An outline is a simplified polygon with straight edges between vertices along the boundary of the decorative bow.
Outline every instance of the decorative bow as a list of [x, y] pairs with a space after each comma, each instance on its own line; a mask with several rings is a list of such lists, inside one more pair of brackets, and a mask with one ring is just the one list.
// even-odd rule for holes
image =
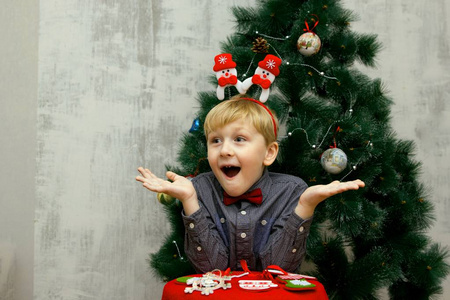
[[237, 202], [238, 201], [245, 200], [250, 202], [256, 204], [260, 205], [262, 202], [262, 193], [260, 188], [255, 189], [255, 190], [248, 192], [236, 197], [233, 197], [224, 192], [224, 200], [223, 200], [225, 205], [230, 205]]
[[233, 85], [235, 85], [236, 84], [238, 80], [237, 81], [237, 76], [233, 75], [229, 77], [228, 78], [223, 76], [218, 79], [218, 84], [222, 87], [223, 87], [230, 84]]
[[271, 82], [270, 80], [261, 78], [261, 76], [257, 74], [254, 74], [252, 78], [252, 82], [261, 86], [261, 88], [266, 89], [267, 89], [271, 86]]

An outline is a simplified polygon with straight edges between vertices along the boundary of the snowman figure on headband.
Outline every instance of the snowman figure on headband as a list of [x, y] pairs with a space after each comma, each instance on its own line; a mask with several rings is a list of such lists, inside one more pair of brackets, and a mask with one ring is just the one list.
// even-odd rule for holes
[[237, 79], [237, 75], [236, 64], [232, 59], [232, 55], [228, 53], [224, 53], [222, 54], [216, 55], [214, 59], [215, 63], [213, 69], [216, 73], [216, 77], [218, 81], [217, 91], [216, 89], [217, 98], [220, 100], [224, 100], [224, 91], [226, 87], [231, 86], [235, 86], [239, 93], [242, 93], [241, 84], [243, 83]]
[[265, 58], [258, 63], [258, 67], [255, 71], [254, 75], [250, 78], [246, 79], [242, 84], [242, 89], [245, 94], [252, 84], [256, 84], [260, 86], [262, 90], [259, 100], [263, 103], [267, 101], [269, 94], [271, 85], [280, 72], [279, 67], [283, 61], [279, 57], [269, 54]]

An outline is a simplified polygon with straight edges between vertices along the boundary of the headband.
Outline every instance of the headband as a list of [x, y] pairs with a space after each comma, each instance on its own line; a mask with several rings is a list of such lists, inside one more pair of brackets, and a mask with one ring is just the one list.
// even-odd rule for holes
[[282, 59], [269, 53], [264, 59], [258, 63], [258, 67], [255, 71], [255, 74], [242, 82], [238, 79], [237, 75], [236, 62], [234, 62], [230, 53], [222, 53], [214, 57], [215, 64], [213, 70], [216, 74], [218, 82], [216, 93], [219, 100], [223, 100], [225, 98], [224, 91], [227, 86], [234, 86], [240, 94], [245, 94], [252, 84], [258, 84], [262, 89], [259, 99], [259, 101], [252, 98], [248, 98], [244, 97], [239, 99], [249, 100], [263, 107], [269, 114], [272, 120], [274, 129], [275, 138], [277, 138], [277, 128], [275, 119], [268, 107], [263, 104], [268, 98], [271, 85], [280, 72], [279, 68], [282, 63]]
[[239, 98], [241, 99], [251, 101], [258, 104], [259, 105], [265, 109], [269, 114], [272, 120], [273, 125], [274, 129], [275, 138], [277, 138], [277, 128], [275, 119], [272, 113], [268, 107], [261, 102], [252, 98], [249, 98], [245, 97], [243, 98]]
[[271, 54], [267, 54], [265, 58], [257, 64], [258, 66], [253, 76], [249, 77], [242, 82], [238, 78], [236, 66], [238, 65], [234, 62], [230, 53], [221, 53], [223, 54], [216, 55], [214, 59], [215, 63], [213, 70], [216, 74], [216, 78], [218, 81], [218, 85], [216, 90], [217, 98], [220, 100], [224, 100], [225, 96], [225, 87], [234, 86], [240, 94], [246, 94], [248, 89], [254, 84], [259, 85], [262, 90], [259, 99], [262, 103], [266, 102], [269, 96], [271, 86], [277, 76], [279, 75], [282, 62], [281, 58]]

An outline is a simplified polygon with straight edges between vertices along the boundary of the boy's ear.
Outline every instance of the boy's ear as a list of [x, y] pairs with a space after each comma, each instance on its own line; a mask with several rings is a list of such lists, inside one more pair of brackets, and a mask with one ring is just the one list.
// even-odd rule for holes
[[277, 156], [279, 150], [279, 146], [277, 142], [273, 142], [267, 146], [266, 155], [264, 161], [264, 166], [270, 166], [275, 160]]

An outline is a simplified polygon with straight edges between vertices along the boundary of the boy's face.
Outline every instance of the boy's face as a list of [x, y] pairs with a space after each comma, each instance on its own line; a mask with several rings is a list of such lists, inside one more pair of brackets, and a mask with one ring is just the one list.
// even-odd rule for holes
[[251, 186], [259, 180], [263, 173], [265, 166], [269, 166], [275, 159], [278, 152], [278, 144], [275, 142], [267, 145], [264, 137], [247, 119], [241, 119], [228, 124], [208, 134], [207, 138], [208, 160], [213, 172], [224, 190], [231, 196], [238, 196], [248, 191]]

